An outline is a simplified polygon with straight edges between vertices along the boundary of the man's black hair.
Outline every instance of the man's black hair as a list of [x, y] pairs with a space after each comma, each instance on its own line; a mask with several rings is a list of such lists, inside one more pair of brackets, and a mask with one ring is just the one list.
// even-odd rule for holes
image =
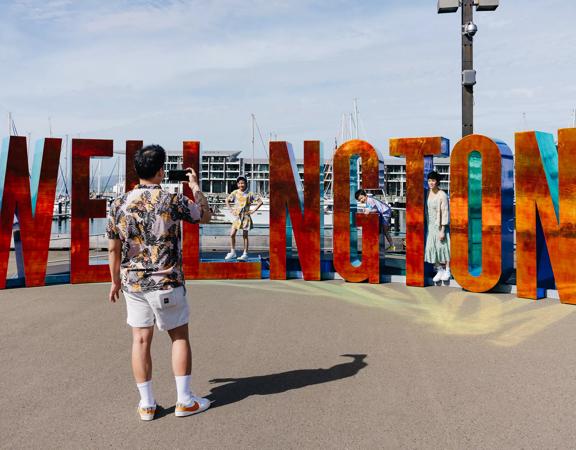
[[437, 181], [438, 184], [440, 181], [440, 177], [437, 171], [432, 171], [428, 174], [427, 179], [432, 179]]
[[367, 196], [366, 191], [363, 189], [358, 189], [355, 193], [355, 199], [358, 200], [360, 195], [362, 195]]
[[241, 182], [239, 181], [244, 181], [244, 182], [247, 186], [247, 183], [248, 185], [246, 177], [242, 176], [239, 176], [236, 181], [236, 183]]
[[134, 157], [134, 166], [140, 179], [148, 180], [153, 178], [164, 165], [166, 158], [166, 152], [160, 145], [149, 145], [137, 151]]

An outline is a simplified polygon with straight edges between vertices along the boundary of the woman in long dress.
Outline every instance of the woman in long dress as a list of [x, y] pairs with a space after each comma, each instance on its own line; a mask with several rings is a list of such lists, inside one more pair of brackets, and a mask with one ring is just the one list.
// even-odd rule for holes
[[434, 282], [445, 281], [449, 281], [451, 277], [450, 268], [450, 245], [449, 222], [449, 204], [447, 194], [439, 188], [440, 177], [438, 173], [434, 171], [429, 173], [427, 181], [429, 188], [426, 205], [427, 235], [425, 250], [425, 261], [434, 265], [437, 271], [433, 279]]

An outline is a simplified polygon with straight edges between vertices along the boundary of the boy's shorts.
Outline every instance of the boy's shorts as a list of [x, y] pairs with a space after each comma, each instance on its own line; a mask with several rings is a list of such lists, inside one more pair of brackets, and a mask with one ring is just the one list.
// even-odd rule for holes
[[186, 290], [184, 286], [163, 290], [159, 290], [147, 292], [123, 292], [125, 298], [127, 310], [127, 323], [132, 327], [151, 327], [156, 323], [159, 330], [166, 331], [173, 329], [185, 324], [189, 322], [189, 308], [186, 296]]

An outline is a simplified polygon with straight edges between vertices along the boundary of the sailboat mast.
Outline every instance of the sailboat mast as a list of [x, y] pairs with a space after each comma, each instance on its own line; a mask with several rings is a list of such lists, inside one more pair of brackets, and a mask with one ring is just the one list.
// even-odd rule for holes
[[355, 124], [355, 138], [358, 139], [359, 139], [359, 114], [357, 102], [357, 98], [354, 98], [354, 104]]
[[255, 191], [254, 167], [255, 157], [255, 116], [252, 112], [252, 139], [251, 143], [252, 147], [252, 155], [251, 174], [250, 176], [251, 180], [251, 191]]
[[101, 195], [101, 160], [98, 161], [97, 177], [98, 175], [97, 182], [97, 194], [98, 196]]
[[354, 135], [353, 132], [353, 114], [351, 113], [349, 113], [349, 131], [350, 138], [351, 140]]
[[523, 112], [522, 115], [523, 124], [523, 128], [526, 130], [527, 129], [526, 112]]
[[18, 133], [14, 122], [13, 117], [11, 112], [10, 111], [8, 116], [9, 124], [9, 136], [18, 136]]
[[117, 183], [118, 181], [118, 186], [117, 195], [120, 195], [123, 191], [124, 182], [123, 177], [124, 170], [123, 167], [123, 159], [118, 155], [119, 160], [118, 169], [118, 178]]
[[[31, 155], [35, 154], [34, 153], [32, 147], [31, 149], [32, 138], [32, 133], [30, 132], [28, 132], [27, 137], [27, 153], [28, 161], [30, 162], [31, 160]], [[30, 164], [29, 162], [29, 173], [31, 172], [31, 168]]]
[[[65, 158], [65, 166], [64, 164], [65, 170], [65, 186], [67, 186], [69, 175], [68, 161], [69, 143], [69, 136], [67, 133], [66, 138]], [[65, 193], [68, 194], [68, 192]]]

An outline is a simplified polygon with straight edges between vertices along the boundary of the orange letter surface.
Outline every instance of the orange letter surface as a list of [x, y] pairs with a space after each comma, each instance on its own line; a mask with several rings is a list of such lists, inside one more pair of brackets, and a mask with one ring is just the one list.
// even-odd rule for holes
[[[512, 219], [512, 203], [513, 199], [512, 184], [512, 152], [505, 143], [498, 143], [482, 135], [468, 135], [458, 142], [452, 152], [450, 164], [451, 173], [450, 198], [451, 268], [454, 277], [461, 287], [472, 292], [485, 292], [495, 287], [502, 277], [510, 274], [513, 262], [512, 231], [508, 227], [508, 221]], [[481, 206], [481, 227], [472, 231], [479, 235], [481, 248], [481, 257], [478, 268], [472, 265], [470, 259], [471, 229], [469, 208], [470, 194], [470, 177], [481, 175], [481, 194], [477, 199]], [[470, 174], [469, 162], [471, 155], [482, 158], [479, 174]]]
[[286, 142], [270, 142], [270, 279], [286, 279], [287, 233], [291, 233], [286, 226], [288, 213], [298, 250], [298, 256], [304, 280], [321, 280], [320, 265], [323, 214], [321, 202], [321, 145], [319, 141], [305, 141], [304, 146], [304, 188], [302, 185], [292, 149]]
[[[343, 144], [335, 151], [333, 160], [334, 194], [334, 212], [333, 245], [335, 270], [347, 281], [354, 282], [361, 282], [367, 280], [371, 283], [380, 283], [379, 256], [379, 217], [374, 214], [356, 214], [355, 204], [351, 207], [351, 201], [358, 186], [357, 173], [357, 159], [362, 158], [362, 183], [364, 189], [379, 189], [379, 156], [377, 152], [369, 143], [359, 140], [352, 140]], [[357, 256], [357, 234], [356, 225], [362, 226], [362, 255], [361, 262]]]
[[[183, 261], [184, 271], [186, 279], [261, 279], [261, 262], [212, 262], [206, 263], [200, 262], [200, 247], [199, 224], [192, 224], [187, 222], [183, 222]], [[183, 167], [192, 167], [196, 172], [200, 181], [199, 163], [200, 155], [200, 142], [186, 141], [183, 144]], [[193, 200], [193, 195], [187, 183], [183, 183], [184, 189], [184, 195]]]
[[545, 288], [552, 288], [552, 275], [562, 303], [576, 304], [576, 279], [573, 266], [574, 250], [576, 246], [576, 157], [576, 128], [558, 130], [558, 150], [551, 134], [539, 132], [526, 132], [516, 133], [516, 218], [517, 252], [517, 283], [518, 297], [537, 299], [545, 296]]
[[424, 177], [424, 156], [449, 155], [449, 141], [441, 137], [421, 137], [419, 138], [402, 138], [390, 140], [390, 156], [404, 156], [406, 160], [406, 285], [411, 286], [425, 286], [424, 264], [425, 223], [424, 214], [425, 200]]

